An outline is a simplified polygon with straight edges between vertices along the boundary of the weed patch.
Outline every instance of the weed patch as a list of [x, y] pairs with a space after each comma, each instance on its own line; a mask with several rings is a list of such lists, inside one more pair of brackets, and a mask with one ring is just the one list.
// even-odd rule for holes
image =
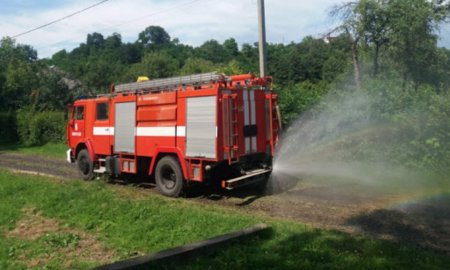
[[63, 263], [64, 267], [71, 268], [80, 264], [77, 262], [81, 257], [84, 263], [92, 264], [105, 263], [111, 260], [116, 256], [114, 251], [106, 249], [103, 244], [99, 241], [95, 235], [76, 229], [60, 225], [56, 219], [46, 218], [37, 208], [28, 207], [22, 209], [22, 218], [17, 221], [15, 228], [5, 233], [6, 238], [14, 243], [8, 250], [8, 258], [16, 258], [25, 263], [28, 268], [44, 267], [48, 265], [59, 265]]

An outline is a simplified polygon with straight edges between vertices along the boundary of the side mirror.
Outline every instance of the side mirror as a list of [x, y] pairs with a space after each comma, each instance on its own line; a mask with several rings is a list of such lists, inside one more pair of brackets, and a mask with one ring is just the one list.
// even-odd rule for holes
[[[64, 120], [67, 122], [69, 120], [70, 112], [74, 111], [73, 110], [73, 106], [69, 105], [68, 105], [64, 111]], [[73, 120], [71, 117], [69, 122], [72, 126], [73, 123]]]

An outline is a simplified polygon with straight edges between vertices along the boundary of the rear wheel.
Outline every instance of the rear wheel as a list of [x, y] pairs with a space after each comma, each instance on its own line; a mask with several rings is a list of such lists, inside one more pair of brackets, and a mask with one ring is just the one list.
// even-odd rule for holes
[[181, 169], [179, 163], [176, 158], [171, 156], [167, 156], [160, 159], [156, 167], [155, 176], [156, 184], [159, 190], [163, 195], [171, 197], [178, 197], [183, 189], [183, 177]]
[[92, 180], [94, 177], [93, 166], [93, 162], [90, 157], [88, 152], [85, 148], [78, 153], [77, 162], [79, 172], [81, 177], [85, 180]]

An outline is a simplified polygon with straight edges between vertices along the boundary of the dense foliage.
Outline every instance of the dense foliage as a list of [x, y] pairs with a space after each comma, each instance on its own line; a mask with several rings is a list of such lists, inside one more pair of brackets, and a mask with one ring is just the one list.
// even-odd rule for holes
[[[427, 111], [428, 125], [435, 125], [432, 133], [418, 130], [421, 135], [411, 138], [411, 143], [416, 143], [427, 164], [433, 164], [434, 160], [448, 157], [450, 134], [447, 125], [442, 125], [448, 118], [450, 78], [450, 49], [437, 47], [438, 28], [449, 19], [450, 4], [441, 0], [432, 1], [422, 0], [361, 0], [346, 2], [334, 8], [332, 14], [342, 21], [341, 26], [324, 38], [305, 37], [300, 43], [280, 44], [268, 44], [268, 69], [275, 82], [274, 87], [279, 93], [283, 122], [288, 126], [300, 114], [311, 108], [331, 92], [345, 91], [349, 88], [370, 93], [376, 99], [380, 116], [393, 121], [407, 121], [417, 119], [411, 109]], [[221, 43], [215, 40], [209, 40], [197, 47], [182, 44], [177, 38], [173, 38], [161, 26], [149, 26], [140, 33], [134, 42], [123, 42], [120, 34], [116, 33], [106, 37], [96, 32], [88, 35], [86, 41], [71, 51], [61, 50], [48, 59], [38, 59], [36, 51], [28, 45], [16, 44], [14, 40], [6, 37], [0, 41], [0, 99], [2, 136], [13, 138], [17, 132], [25, 143], [38, 144], [62, 139], [55, 132], [65, 130], [58, 127], [43, 127], [50, 132], [42, 137], [40, 131], [24, 130], [21, 126], [21, 115], [28, 113], [36, 122], [45, 121], [38, 112], [60, 111], [78, 96], [89, 95], [106, 92], [111, 83], [130, 82], [143, 75], [154, 78], [213, 71], [219, 71], [230, 75], [258, 71], [258, 54], [257, 43], [238, 45], [235, 39], [230, 38]], [[56, 125], [60, 125], [61, 120], [52, 121]], [[20, 114], [13, 115], [18, 109]]]
[[25, 146], [42, 145], [48, 142], [65, 142], [65, 120], [62, 112], [54, 111], [49, 111], [35, 112], [32, 110], [19, 110], [16, 115], [17, 131], [20, 140]]

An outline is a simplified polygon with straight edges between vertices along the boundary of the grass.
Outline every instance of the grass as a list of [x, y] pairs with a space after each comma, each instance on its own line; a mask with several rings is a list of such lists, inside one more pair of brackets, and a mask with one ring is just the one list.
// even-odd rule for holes
[[[158, 195], [154, 195], [136, 200], [134, 195], [124, 192], [117, 193], [115, 188], [100, 182], [63, 181], [47, 180], [41, 177], [19, 176], [5, 172], [0, 172], [0, 232], [0, 264], [0, 269], [16, 268], [20, 269], [28, 267], [22, 261], [25, 253], [28, 261], [39, 258], [50, 252], [57, 250], [58, 246], [50, 244], [56, 242], [70, 242], [70, 236], [65, 236], [68, 240], [57, 240], [62, 237], [44, 239], [45, 235], [33, 241], [26, 240], [15, 237], [11, 238], [5, 237], [5, 233], [14, 229], [23, 216], [23, 209], [34, 208], [47, 218], [56, 219], [61, 226], [97, 235], [99, 241], [105, 244], [107, 248], [113, 250], [117, 255], [115, 259], [124, 258], [137, 254], [143, 254], [157, 251], [197, 241], [245, 227], [255, 223], [253, 218], [216, 210], [211, 207], [204, 207], [193, 205], [189, 201], [169, 199]], [[47, 266], [55, 269], [68, 268], [63, 265], [65, 256], [55, 258], [49, 261]], [[74, 262], [69, 268], [85, 268], [87, 262]]]
[[212, 266], [218, 266], [222, 269], [381, 269], [448, 269], [450, 258], [442, 254], [437, 254], [414, 247], [391, 242], [352, 236], [344, 233], [308, 228], [303, 228], [297, 224], [290, 224], [282, 222], [273, 224], [275, 230], [268, 240], [256, 238], [220, 251], [212, 256], [204, 257], [183, 266], [172, 265], [175, 269], [206, 269]]
[[[40, 177], [19, 175], [0, 171], [0, 269], [23, 269], [27, 268], [46, 269], [85, 269], [100, 263], [87, 260], [74, 251], [89, 234], [113, 254], [111, 260], [126, 258], [138, 254], [153, 252], [193, 242], [263, 222], [273, 225], [273, 233], [261, 238], [255, 238], [235, 244], [210, 256], [188, 262], [182, 265], [172, 264], [168, 268], [201, 269], [209, 268], [228, 269], [445, 269], [450, 263], [450, 257], [412, 246], [367, 238], [353, 236], [339, 232], [316, 229], [297, 223], [238, 213], [215, 206], [208, 206], [184, 199], [172, 199], [153, 194], [145, 196], [146, 192], [129, 187], [112, 186], [99, 181], [91, 182], [50, 180]], [[49, 220], [57, 221], [57, 231], [44, 233], [35, 239], [26, 239], [10, 233], [20, 227], [27, 212], [23, 209], [32, 209], [50, 224]], [[30, 262], [39, 262], [31, 266]]]
[[48, 143], [44, 145], [40, 146], [26, 146], [15, 144], [8, 144], [2, 143], [4, 144], [0, 144], [0, 151], [15, 152], [28, 155], [37, 155], [45, 157], [56, 158], [66, 158], [66, 152], [69, 147], [65, 144], [61, 143]]

